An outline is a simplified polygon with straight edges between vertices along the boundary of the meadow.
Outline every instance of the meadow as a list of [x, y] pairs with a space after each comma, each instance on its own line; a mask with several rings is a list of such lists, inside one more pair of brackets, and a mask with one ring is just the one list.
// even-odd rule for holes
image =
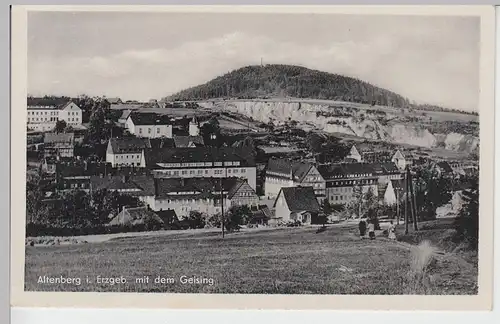
[[[434, 248], [418, 246], [402, 242], [391, 241], [381, 236], [372, 241], [358, 238], [355, 223], [348, 226], [332, 226], [319, 233], [315, 227], [281, 228], [262, 231], [245, 231], [228, 234], [223, 240], [220, 233], [206, 231], [185, 233], [179, 232], [168, 235], [115, 238], [106, 242], [61, 246], [26, 246], [25, 287], [27, 291], [165, 292], [188, 293], [318, 294], [477, 294], [477, 266], [456, 253], [434, 253]], [[82, 285], [37, 283], [39, 276], [82, 278]], [[181, 283], [180, 277], [213, 279], [213, 284]], [[124, 277], [128, 282], [122, 284], [98, 283], [97, 276], [104, 278]], [[167, 278], [164, 283], [155, 283], [154, 279], [158, 277]], [[135, 278], [149, 277], [148, 284]]]

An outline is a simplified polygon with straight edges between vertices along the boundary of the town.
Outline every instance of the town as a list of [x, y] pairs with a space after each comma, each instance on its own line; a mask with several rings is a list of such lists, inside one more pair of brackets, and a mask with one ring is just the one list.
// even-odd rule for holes
[[[275, 125], [263, 123], [230, 112], [201, 107], [197, 102], [153, 100], [147, 102], [125, 101], [115, 98], [81, 96], [77, 97], [28, 97], [27, 123], [27, 236], [61, 236], [216, 227], [231, 232], [245, 227], [323, 225], [364, 218], [394, 220], [396, 224], [435, 219], [460, 210], [463, 190], [468, 188], [478, 176], [478, 160], [473, 158], [458, 160], [434, 157], [418, 148], [358, 139], [354, 141], [313, 130], [305, 131], [292, 121]], [[414, 218], [408, 218], [412, 211], [405, 210], [414, 203]], [[412, 192], [408, 190], [408, 174], [412, 177]]]

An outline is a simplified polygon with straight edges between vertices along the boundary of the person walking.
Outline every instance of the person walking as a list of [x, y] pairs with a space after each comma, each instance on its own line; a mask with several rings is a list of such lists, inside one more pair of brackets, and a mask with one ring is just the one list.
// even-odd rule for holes
[[375, 225], [373, 220], [370, 220], [368, 224], [368, 229], [369, 237], [371, 240], [375, 239]]
[[388, 238], [392, 240], [396, 240], [395, 225], [394, 225], [392, 220], [391, 219], [390, 224], [388, 230]]
[[359, 227], [360, 238], [363, 239], [365, 237], [366, 233], [367, 226], [366, 221], [364, 218], [362, 218], [359, 223], [358, 227]]

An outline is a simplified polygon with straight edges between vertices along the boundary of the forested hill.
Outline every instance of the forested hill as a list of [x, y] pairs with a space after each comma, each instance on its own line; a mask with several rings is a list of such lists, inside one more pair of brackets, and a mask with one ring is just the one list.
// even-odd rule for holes
[[247, 99], [267, 97], [288, 97], [347, 101], [401, 107], [409, 107], [409, 99], [391, 91], [377, 87], [361, 80], [353, 78], [292, 65], [266, 65], [264, 66], [247, 66], [218, 77], [204, 84], [189, 88], [166, 98], [168, 100], [193, 100], [228, 97], [233, 98]]

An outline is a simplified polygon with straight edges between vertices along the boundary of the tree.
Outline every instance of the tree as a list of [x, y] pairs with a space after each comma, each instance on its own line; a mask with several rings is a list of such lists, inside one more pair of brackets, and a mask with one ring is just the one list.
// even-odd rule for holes
[[437, 208], [446, 204], [450, 201], [452, 196], [451, 191], [451, 180], [448, 179], [441, 176], [435, 171], [426, 165], [424, 165], [416, 170], [416, 174], [414, 177], [414, 189], [417, 215], [424, 220], [435, 219]]
[[478, 248], [479, 226], [479, 201], [478, 178], [477, 178], [472, 181], [472, 187], [462, 192], [464, 201], [464, 203], [455, 221], [455, 227], [458, 239], [468, 242], [472, 248], [476, 249]]
[[252, 213], [250, 209], [246, 204], [241, 206], [232, 206], [229, 210], [227, 218], [225, 222], [225, 228], [229, 231], [239, 229], [240, 225], [247, 224], [250, 220], [252, 216]]
[[67, 126], [67, 123], [63, 120], [58, 120], [56, 123], [55, 128], [55, 132], [58, 133], [63, 133]]
[[316, 153], [320, 153], [322, 149], [322, 147], [325, 141], [324, 137], [314, 132], [309, 132], [307, 135], [305, 140], [308, 147], [311, 152]]
[[88, 143], [95, 144], [100, 144], [103, 140], [107, 140], [109, 137], [109, 132], [111, 124], [107, 122], [107, 117], [110, 113], [110, 104], [104, 99], [101, 98], [94, 101], [94, 106], [92, 110], [89, 121], [89, 126], [87, 131], [87, 135], [86, 139]]
[[186, 220], [189, 225], [189, 228], [194, 229], [204, 228], [206, 224], [205, 220], [202, 214], [203, 213], [201, 213], [197, 211], [190, 211], [190, 213]]
[[[219, 147], [223, 143], [220, 126], [218, 121], [216, 117], [212, 116], [209, 121], [201, 126], [200, 132], [203, 138], [206, 145]], [[215, 136], [215, 139], [211, 138]]]

